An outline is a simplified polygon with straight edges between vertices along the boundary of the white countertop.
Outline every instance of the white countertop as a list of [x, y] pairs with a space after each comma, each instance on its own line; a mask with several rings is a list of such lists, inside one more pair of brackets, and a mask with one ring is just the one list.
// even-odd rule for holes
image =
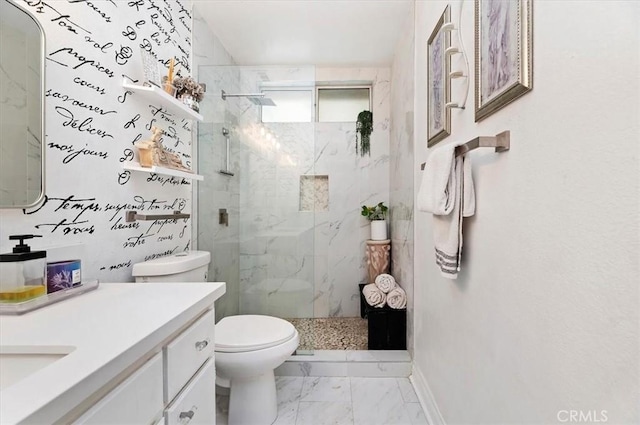
[[20, 316], [0, 316], [0, 348], [4, 351], [27, 347], [36, 352], [72, 352], [20, 381], [0, 391], [0, 424], [29, 423], [52, 423], [119, 374], [128, 366], [155, 348], [164, 340], [207, 309], [225, 292], [225, 283], [101, 283], [97, 290]]

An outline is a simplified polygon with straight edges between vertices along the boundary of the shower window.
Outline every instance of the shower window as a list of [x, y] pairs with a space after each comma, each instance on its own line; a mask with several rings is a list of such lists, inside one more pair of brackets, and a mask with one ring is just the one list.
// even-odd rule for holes
[[298, 88], [288, 89], [263, 89], [262, 93], [275, 102], [276, 106], [261, 106], [261, 121], [264, 123], [310, 123], [313, 119], [313, 93], [312, 89], [302, 89]]
[[[261, 122], [266, 123], [305, 123], [314, 122], [316, 117], [318, 122], [355, 122], [358, 114], [364, 110], [372, 111], [371, 102], [371, 86], [319, 86], [314, 89], [310, 88], [290, 87], [263, 88], [261, 92], [275, 102], [276, 106], [261, 106]], [[314, 92], [317, 100], [314, 105]]]
[[364, 110], [371, 110], [371, 87], [367, 86], [342, 86], [338, 87], [334, 86], [319, 86], [317, 89], [317, 116], [319, 122], [355, 122], [358, 114]]

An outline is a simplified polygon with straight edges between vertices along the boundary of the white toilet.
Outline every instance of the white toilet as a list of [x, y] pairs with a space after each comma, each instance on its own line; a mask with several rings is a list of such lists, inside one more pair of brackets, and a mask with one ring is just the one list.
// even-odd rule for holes
[[[229, 424], [265, 425], [273, 423], [277, 417], [277, 405], [274, 369], [279, 366], [298, 348], [299, 336], [294, 326], [287, 321], [274, 317], [259, 315], [238, 315], [226, 317], [220, 320], [215, 329], [215, 363], [218, 382], [230, 382]], [[210, 254], [204, 251], [192, 251], [134, 264], [133, 275], [137, 282], [155, 282], [206, 281]]]

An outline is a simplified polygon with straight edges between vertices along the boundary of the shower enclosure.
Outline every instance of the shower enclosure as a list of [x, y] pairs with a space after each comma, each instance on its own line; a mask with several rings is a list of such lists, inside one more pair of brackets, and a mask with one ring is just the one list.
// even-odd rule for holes
[[[198, 206], [197, 239], [198, 248], [212, 253], [208, 280], [227, 282], [227, 294], [216, 303], [216, 319], [233, 314], [264, 314], [293, 320], [314, 318], [314, 280], [315, 272], [314, 237], [317, 184], [314, 174], [315, 125], [313, 104], [315, 73], [314, 67], [267, 67], [201, 66], [198, 71], [199, 81], [206, 84], [207, 93], [200, 107], [204, 120], [198, 127], [198, 171], [206, 178], [198, 184], [197, 201]], [[309, 119], [282, 120], [289, 110], [299, 115], [299, 108], [292, 108], [286, 95], [305, 90], [310, 90]], [[313, 334], [310, 328], [303, 336], [299, 352], [311, 353]], [[269, 94], [281, 94], [274, 102]]]

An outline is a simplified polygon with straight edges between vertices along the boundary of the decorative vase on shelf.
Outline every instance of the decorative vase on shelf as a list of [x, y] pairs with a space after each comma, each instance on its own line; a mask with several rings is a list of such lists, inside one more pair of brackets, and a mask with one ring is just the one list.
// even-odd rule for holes
[[177, 98], [184, 104], [193, 110], [199, 113], [199, 102], [203, 100], [204, 92], [204, 87], [198, 83], [191, 77], [186, 77], [176, 76], [172, 81], [173, 86], [175, 86], [177, 91]]
[[371, 234], [370, 239], [372, 240], [379, 241], [388, 239], [387, 228], [387, 220], [371, 220]]
[[193, 96], [189, 94], [184, 93], [179, 96], [179, 98], [182, 102], [184, 104], [193, 110], [197, 112], [199, 112], [199, 104]]

